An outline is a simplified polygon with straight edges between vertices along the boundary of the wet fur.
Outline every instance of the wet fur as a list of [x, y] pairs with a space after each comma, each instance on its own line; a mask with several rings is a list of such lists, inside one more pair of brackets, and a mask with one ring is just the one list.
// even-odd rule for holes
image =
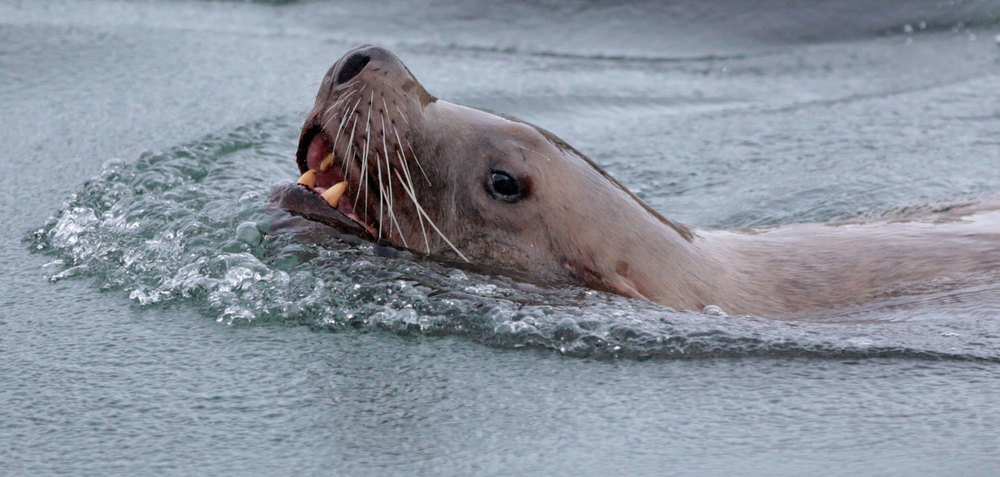
[[[443, 259], [467, 262], [492, 270], [539, 282], [573, 283], [675, 307], [699, 310], [708, 305], [717, 305], [727, 312], [776, 316], [821, 308], [840, 307], [907, 293], [933, 281], [961, 282], [990, 277], [1000, 269], [1000, 212], [986, 209], [907, 221], [831, 225], [801, 224], [753, 230], [692, 229], [665, 219], [579, 152], [546, 131], [517, 119], [442, 101], [427, 93], [398, 58], [382, 48], [365, 46], [347, 53], [325, 76], [315, 106], [306, 121], [299, 150], [299, 169], [307, 170], [303, 155], [318, 127], [330, 138], [350, 136], [333, 148], [348, 176], [350, 194], [381, 206], [363, 210], [370, 222], [380, 213], [377, 238]], [[516, 203], [499, 202], [488, 193], [485, 180], [494, 168], [516, 175], [530, 186], [526, 198]], [[334, 80], [348, 57], [360, 53], [371, 58], [365, 68], [341, 85]], [[344, 124], [353, 124], [355, 115], [365, 129], [346, 134]], [[386, 168], [378, 178], [371, 157]], [[388, 190], [408, 192], [387, 198]]]

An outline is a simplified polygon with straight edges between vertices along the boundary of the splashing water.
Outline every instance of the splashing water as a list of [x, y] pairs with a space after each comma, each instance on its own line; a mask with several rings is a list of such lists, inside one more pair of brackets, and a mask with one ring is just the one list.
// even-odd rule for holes
[[[333, 331], [382, 329], [401, 334], [464, 336], [478, 342], [504, 348], [544, 348], [574, 356], [647, 358], [766, 355], [836, 357], [894, 356], [997, 360], [1000, 356], [1000, 337], [992, 321], [955, 318], [956, 310], [880, 311], [834, 322], [789, 322], [730, 316], [713, 306], [700, 313], [671, 310], [654, 304], [572, 287], [545, 288], [500, 277], [487, 276], [416, 259], [385, 257], [377, 246], [272, 208], [266, 198], [271, 187], [295, 181], [291, 152], [299, 131], [293, 118], [279, 118], [254, 123], [162, 152], [143, 154], [136, 162], [110, 160], [96, 177], [84, 184], [44, 226], [26, 238], [32, 248], [55, 258], [52, 281], [81, 276], [96, 282], [102, 290], [120, 290], [142, 307], [191, 306], [224, 324], [241, 325], [264, 321], [300, 324]], [[915, 320], [920, 316], [948, 316], [947, 320]]]

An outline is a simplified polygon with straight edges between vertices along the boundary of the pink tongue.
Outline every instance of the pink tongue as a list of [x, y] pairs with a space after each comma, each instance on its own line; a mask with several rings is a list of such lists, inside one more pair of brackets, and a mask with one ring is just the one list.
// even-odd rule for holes
[[317, 186], [313, 189], [316, 193], [320, 194], [324, 193], [327, 189], [327, 187], [323, 187]]

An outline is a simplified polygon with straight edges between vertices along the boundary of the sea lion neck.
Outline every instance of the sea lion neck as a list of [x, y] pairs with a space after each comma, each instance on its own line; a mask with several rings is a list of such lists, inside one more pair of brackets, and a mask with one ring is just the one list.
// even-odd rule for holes
[[907, 292], [914, 285], [994, 274], [1000, 269], [1000, 250], [996, 232], [1000, 227], [1000, 207], [924, 221], [889, 221], [851, 225], [794, 224], [751, 230], [692, 229], [661, 216], [590, 159], [548, 131], [516, 118], [437, 99], [425, 90], [398, 57], [379, 47], [363, 46], [349, 52], [328, 71], [302, 131], [296, 159], [302, 185], [315, 194], [288, 201], [304, 216], [315, 215], [324, 203], [334, 223], [365, 232], [373, 239], [438, 259], [534, 281], [578, 284], [683, 309], [700, 310], [715, 304], [727, 312], [775, 316], [861, 304]]
[[[595, 169], [594, 179], [608, 185], [594, 189], [600, 191], [601, 197], [593, 198], [585, 221], [566, 220], [573, 230], [554, 231], [554, 235], [574, 237], [571, 242], [552, 240], [557, 246], [553, 253], [562, 252], [565, 266], [575, 280], [593, 288], [609, 291], [626, 296], [654, 301], [678, 308], [701, 309], [710, 304], [720, 304], [714, 296], [722, 284], [718, 279], [725, 275], [725, 267], [705, 250], [707, 245], [695, 231], [684, 225], [667, 220], [599, 169]], [[581, 190], [591, 189], [584, 186]]]

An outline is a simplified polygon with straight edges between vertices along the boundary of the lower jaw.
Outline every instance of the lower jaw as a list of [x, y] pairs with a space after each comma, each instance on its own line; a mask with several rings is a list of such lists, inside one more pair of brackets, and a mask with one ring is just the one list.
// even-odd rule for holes
[[378, 233], [373, 226], [370, 225], [361, 220], [353, 211], [353, 206], [349, 211], [343, 209], [345, 208], [337, 207], [335, 208], [342, 213], [364, 229], [370, 234], [374, 237], [378, 237]]
[[329, 187], [324, 187], [316, 186], [316, 171], [310, 169], [299, 179], [298, 183], [324, 199], [330, 207], [336, 210], [353, 221], [359, 226], [363, 228], [374, 237], [378, 237], [376, 229], [364, 221], [356, 214], [353, 205], [345, 199], [348, 183], [344, 181], [334, 184]]

